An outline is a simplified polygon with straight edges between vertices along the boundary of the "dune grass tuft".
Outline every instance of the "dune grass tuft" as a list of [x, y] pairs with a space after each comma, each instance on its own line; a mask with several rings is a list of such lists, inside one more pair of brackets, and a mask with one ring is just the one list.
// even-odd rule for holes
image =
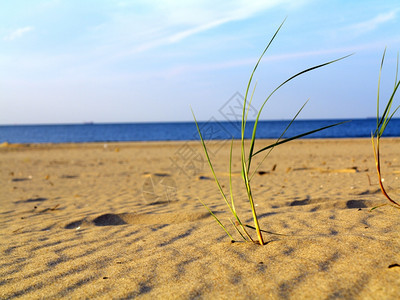
[[[379, 115], [380, 99], [380, 86], [382, 71], [386, 52], [386, 48], [383, 53], [380, 68], [378, 82], [377, 107], [377, 123], [375, 131], [371, 135], [374, 156], [376, 167], [380, 188], [383, 194], [389, 201], [393, 205], [400, 208], [400, 204], [391, 198], [388, 194], [384, 186], [381, 172], [380, 155], [380, 140], [387, 126], [394, 115], [400, 106], [398, 106], [391, 112], [393, 105], [394, 98], [398, 89], [400, 84], [400, 80], [398, 80], [399, 60], [399, 54], [397, 54], [397, 63], [395, 79], [394, 87], [392, 92], [383, 112], [382, 116]], [[372, 210], [383, 205], [379, 205], [371, 209]]]
[[[227, 195], [224, 191], [217, 177], [204, 140], [193, 111], [192, 112], [205, 155], [217, 186], [222, 197], [232, 214], [234, 221], [230, 220], [230, 222], [243, 240], [254, 242], [254, 240], [245, 228], [250, 228], [256, 231], [258, 243], [261, 245], [265, 244], [262, 232], [270, 233], [261, 229], [257, 215], [252, 192], [251, 179], [261, 164], [273, 149], [277, 146], [288, 142], [343, 123], [345, 122], [341, 122], [320, 128], [298, 135], [289, 138], [283, 139], [284, 135], [306, 104], [302, 106], [278, 139], [274, 143], [255, 151], [255, 145], [258, 122], [262, 111], [267, 102], [277, 90], [300, 75], [325, 66], [343, 59], [351, 55], [349, 55], [303, 70], [287, 79], [271, 92], [260, 107], [253, 126], [249, 149], [245, 148], [245, 131], [247, 124], [247, 119], [255, 89], [255, 84], [252, 89], [251, 96], [249, 92], [252, 85], [252, 80], [261, 60], [277, 35], [286, 20], [284, 20], [278, 28], [262, 53], [255, 66], [251, 74], [248, 82], [244, 99], [241, 124], [241, 173], [246, 193], [253, 216], [254, 226], [252, 226], [242, 223], [236, 210], [234, 202], [234, 196], [232, 190], [232, 162], [233, 140], [230, 149], [229, 172], [229, 200]], [[201, 202], [227, 234], [234, 243], [235, 240], [227, 228], [218, 218], [204, 202], [200, 200]], [[264, 155], [257, 167], [252, 169], [253, 158], [261, 153], [265, 154]]]

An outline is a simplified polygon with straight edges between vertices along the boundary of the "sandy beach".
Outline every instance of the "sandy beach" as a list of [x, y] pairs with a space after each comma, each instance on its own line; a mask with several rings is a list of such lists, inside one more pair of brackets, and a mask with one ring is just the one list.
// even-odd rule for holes
[[[295, 141], [276, 148], [253, 177], [253, 191], [261, 228], [277, 234], [264, 234], [265, 246], [240, 242], [233, 243], [199, 201], [205, 201], [239, 242], [240, 237], [229, 222], [230, 216], [205, 161], [200, 142], [97, 143], [83, 144], [21, 145], [3, 145], [0, 149], [0, 254], [0, 299], [97, 299], [326, 299], [400, 299], [400, 210], [388, 205], [369, 211], [373, 207], [387, 202], [379, 189], [370, 139], [310, 140]], [[400, 139], [381, 139], [383, 181], [394, 199], [400, 199]], [[251, 213], [240, 174], [240, 155], [239, 142], [234, 143], [233, 183], [237, 209], [242, 220], [253, 226]], [[208, 142], [217, 174], [228, 194], [229, 141]], [[256, 148], [267, 145], [268, 141], [258, 140]]]

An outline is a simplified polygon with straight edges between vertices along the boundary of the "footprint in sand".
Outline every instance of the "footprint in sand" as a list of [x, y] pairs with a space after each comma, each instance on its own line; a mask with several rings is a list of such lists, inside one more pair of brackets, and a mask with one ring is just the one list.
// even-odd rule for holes
[[36, 197], [34, 198], [29, 198], [25, 200], [23, 200], [15, 201], [14, 203], [18, 204], [23, 203], [38, 202], [42, 202], [48, 200], [48, 198], [40, 197]]
[[32, 178], [27, 177], [29, 178], [14, 178], [10, 180], [13, 182], [18, 182], [27, 181], [31, 179]]
[[141, 225], [173, 224], [189, 222], [195, 222], [201, 219], [209, 217], [211, 215], [207, 212], [201, 212], [199, 213], [177, 213], [151, 214], [136, 214], [132, 213], [110, 214], [104, 214], [94, 218], [86, 218], [79, 220], [74, 221], [64, 226], [65, 229], [75, 229], [80, 227], [101, 226], [112, 226], [132, 224]]

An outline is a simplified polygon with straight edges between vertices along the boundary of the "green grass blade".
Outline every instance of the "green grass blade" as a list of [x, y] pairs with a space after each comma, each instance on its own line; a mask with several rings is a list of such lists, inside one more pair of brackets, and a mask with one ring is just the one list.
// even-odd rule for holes
[[194, 113], [192, 109], [192, 111], [193, 117], [200, 137], [204, 152], [205, 152], [206, 158], [213, 175], [215, 181], [218, 187], [221, 194], [225, 200], [225, 201], [232, 211], [232, 209], [227, 200], [225, 193], [224, 193], [221, 185], [220, 184], [213, 167], [211, 160], [209, 156], [208, 151], [206, 146], [196, 119]]
[[378, 137], [379, 133], [379, 129], [383, 121], [383, 117], [381, 120], [380, 117], [380, 95], [380, 85], [382, 73], [383, 66], [386, 53], [386, 46], [385, 48], [382, 57], [380, 66], [378, 80], [377, 99], [377, 124], [375, 134], [373, 135]]
[[[248, 105], [247, 110], [245, 108], [246, 99], [244, 102], [244, 112], [246, 111], [246, 115], [245, 114], [244, 120], [242, 117], [241, 137], [241, 151], [244, 157], [245, 157], [244, 139], [245, 129], [247, 121], [248, 114], [250, 110], [254, 94], [257, 84], [258, 83], [256, 83], [253, 89]], [[242, 179], [243, 177], [243, 172], [242, 174]]]
[[248, 166], [247, 166], [250, 171], [251, 159], [254, 155], [253, 155], [255, 140], [256, 132], [259, 119], [262, 111], [264, 107], [267, 102], [277, 90], [278, 90], [287, 83], [299, 76], [306, 73], [311, 71], [328, 65], [333, 63], [344, 59], [354, 54], [351, 54], [325, 63], [318, 65], [312, 67], [304, 70], [294, 75], [282, 83], [276, 88], [271, 92], [271, 93], [266, 99], [262, 105], [257, 115], [253, 129], [253, 131], [250, 146], [249, 157]]
[[373, 207], [369, 210], [370, 212], [380, 207], [382, 207], [388, 205], [386, 202], [385, 204], [381, 204], [374, 207]]
[[241, 155], [242, 177], [245, 184], [246, 191], [253, 217], [253, 219], [255, 226], [260, 245], [264, 245], [262, 234], [260, 230], [260, 229], [253, 199], [251, 189], [249, 178], [247, 170], [245, 154], [244, 153], [244, 136], [241, 141]]
[[[283, 86], [300, 75], [325, 66], [343, 59], [349, 57], [349, 55], [309, 68], [297, 73], [284, 81], [271, 92], [262, 104], [257, 114], [252, 130], [252, 134], [249, 146], [249, 152], [245, 151], [245, 132], [249, 114], [257, 83], [255, 83], [250, 96], [250, 90], [254, 75], [262, 59], [279, 32], [286, 19], [280, 25], [272, 37], [259, 58], [251, 73], [247, 85], [243, 105], [241, 123], [241, 172], [253, 217], [254, 225], [260, 245], [264, 245], [262, 233], [259, 224], [253, 197], [251, 185], [251, 181], [253, 175], [249, 177], [251, 163], [253, 156], [264, 151], [269, 150], [261, 162], [262, 163], [272, 149], [277, 146], [282, 144], [337, 125], [345, 123], [345, 122], [330, 125], [282, 140], [282, 138], [304, 107], [305, 103], [290, 122], [281, 135], [274, 144], [268, 146], [261, 149], [254, 153], [256, 132], [261, 113], [267, 102], [272, 96], [278, 90]], [[208, 163], [214, 177], [216, 183], [224, 200], [231, 212], [236, 218], [237, 222], [230, 221], [243, 239], [246, 240], [244, 232], [251, 241], [254, 241], [247, 232], [244, 225], [240, 220], [236, 212], [234, 201], [232, 177], [233, 138], [231, 144], [229, 160], [229, 182], [230, 204], [216, 175], [204, 140], [201, 133], [199, 126], [192, 110], [193, 116]], [[211, 210], [202, 202], [207, 209], [232, 240], [233, 239], [229, 232]], [[239, 225], [241, 226], [242, 230], [240, 230]]]
[[378, 130], [380, 126], [379, 115], [380, 96], [380, 85], [384, 60], [386, 52], [386, 46], [385, 48], [382, 57], [380, 67], [378, 81], [377, 99], [377, 129], [375, 134], [378, 134]]
[[397, 59], [396, 70], [395, 81], [394, 85], [396, 86], [398, 76], [399, 64], [399, 51], [397, 54]]
[[233, 226], [240, 235], [245, 241], [247, 241], [245, 237], [240, 231], [235, 224], [231, 219], [229, 219]]
[[232, 161], [233, 143], [234, 139], [232, 138], [230, 150], [230, 154], [229, 171], [229, 186], [230, 190], [231, 204], [233, 210], [236, 214], [235, 206], [234, 205], [234, 201], [232, 185]]
[[247, 109], [244, 123], [245, 123], [246, 126], [249, 110], [250, 112], [251, 105], [255, 91], [256, 90], [257, 82], [256, 82], [253, 89], [248, 105]]
[[[279, 142], [284, 135], [296, 119], [305, 106], [308, 102], [310, 100], [307, 100], [292, 119], [280, 136], [276, 141], [275, 144]], [[259, 168], [272, 151], [274, 147], [272, 147], [263, 158], [254, 171], [251, 176], [250, 179], [253, 178]]]
[[244, 107], [242, 116], [243, 116], [242, 125], [243, 127], [244, 123], [245, 109], [247, 100], [248, 92], [250, 88], [251, 83], [254, 75], [258, 67], [258, 66], [266, 52], [269, 48], [275, 38], [283, 25], [285, 22], [287, 18], [286, 17], [275, 32], [273, 36], [270, 40], [266, 47], [259, 58], [250, 76], [246, 90], [245, 96], [244, 99]]
[[253, 202], [252, 190], [250, 184], [249, 177], [245, 168], [245, 183], [247, 194], [251, 209], [253, 217], [253, 219], [257, 234], [260, 245], [264, 245], [263, 237], [261, 232], [255, 207], [254, 200]]
[[380, 126], [378, 136], [381, 137], [388, 123], [393, 115], [389, 116], [393, 101], [395, 95], [400, 84], [400, 80], [395, 87], [388, 102], [386, 106], [380, 122], [379, 125]]
[[389, 122], [399, 107], [396, 108], [392, 114], [390, 114], [390, 111], [392, 106], [393, 100], [398, 88], [399, 88], [400, 80], [398, 82], [397, 80], [398, 76], [399, 62], [399, 52], [397, 55], [396, 73], [395, 78], [395, 82], [394, 89], [389, 100], [381, 117], [379, 115], [379, 98], [380, 82], [383, 65], [386, 52], [386, 47], [385, 49], [382, 58], [380, 67], [378, 83], [378, 88], [377, 111], [377, 126], [376, 130], [374, 134], [378, 139], [382, 136]]
[[193, 116], [198, 132], [203, 148], [203, 150], [206, 156], [207, 161], [212, 172], [214, 179], [223, 198], [228, 207], [229, 207], [230, 211], [235, 217], [239, 224], [242, 224], [239, 217], [236, 212], [231, 206], [226, 196], [218, 179], [215, 172], [210, 158], [208, 152], [207, 148], [196, 119], [193, 110], [192, 111]]
[[[291, 236], [293, 235], [282, 234], [278, 233], [265, 230], [261, 229], [261, 231], [269, 234], [283, 236]], [[255, 227], [246, 224], [245, 226], [254, 230], [255, 230]]]
[[258, 154], [264, 151], [277, 146], [288, 142], [293, 140], [298, 139], [311, 134], [330, 128], [336, 126], [349, 122], [350, 121], [344, 121], [342, 122], [341, 122], [333, 124], [314, 130], [289, 138], [286, 139], [270, 145], [259, 150], [253, 154], [253, 157]]
[[400, 107], [400, 105], [398, 106], [397, 106], [395, 110], [393, 112], [389, 118], [387, 124], [386, 122], [386, 127], [387, 125], [392, 118]]
[[[286, 20], [286, 18], [285, 18], [276, 31], [259, 58], [250, 76], [247, 86], [244, 99], [243, 108], [242, 118], [241, 131], [241, 142], [242, 140], [241, 151], [243, 155], [245, 150], [244, 147], [244, 138], [246, 123], [247, 120], [245, 116], [247, 115], [246, 112], [248, 94], [251, 84], [254, 75], [263, 57], [275, 38], [282, 27]], [[242, 163], [246, 161], [242, 158]], [[254, 94], [254, 90], [253, 88], [253, 92]], [[249, 108], [250, 110], [250, 105]]]
[[[397, 53], [397, 60], [396, 67], [395, 82], [394, 89], [390, 98], [388, 104], [390, 103], [389, 107], [387, 111], [389, 112], [387, 114], [388, 116], [392, 105], [393, 100], [397, 90], [399, 88], [400, 80], [398, 82], [397, 80], [398, 76], [399, 64], [399, 53]], [[397, 107], [394, 111], [390, 116], [391, 117], [386, 118], [384, 122], [383, 123], [382, 128], [380, 133], [380, 137], [382, 135], [386, 127], [390, 120], [398, 109], [400, 107]]]
[[225, 231], [232, 241], [236, 241], [234, 239], [226, 228], [222, 223], [211, 210], [204, 202], [199, 199], [199, 200], [203, 205], [209, 212], [214, 218], [217, 222], [223, 229]]
[[294, 117], [292, 119], [288, 125], [278, 139], [277, 142], [279, 142], [279, 141], [287, 131], [290, 127], [292, 124], [296, 119], [300, 113], [304, 108], [307, 103], [308, 103], [309, 99], [302, 105], [302, 106], [298, 111]]

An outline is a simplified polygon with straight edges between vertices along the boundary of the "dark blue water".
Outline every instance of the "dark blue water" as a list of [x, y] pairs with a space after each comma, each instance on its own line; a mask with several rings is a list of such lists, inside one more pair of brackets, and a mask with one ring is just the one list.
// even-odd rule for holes
[[[178, 122], [176, 123], [132, 123], [108, 124], [40, 125], [28, 125], [0, 126], [0, 142], [19, 143], [63, 143], [127, 141], [150, 141], [195, 140], [199, 139], [196, 127], [193, 122]], [[307, 138], [347, 138], [370, 137], [376, 125], [376, 119], [357, 119], [335, 127], [312, 134]], [[240, 123], [234, 122], [219, 122], [214, 120], [199, 123], [203, 136], [206, 140], [213, 139], [223, 139], [240, 138]], [[284, 137], [288, 137], [329, 125], [340, 122], [345, 120], [299, 120], [294, 122]], [[257, 130], [257, 138], [278, 138], [289, 123], [289, 121], [260, 121]], [[388, 137], [400, 137], [400, 119], [392, 119], [383, 136]], [[247, 125], [246, 137], [250, 138], [254, 122], [249, 121]]]

